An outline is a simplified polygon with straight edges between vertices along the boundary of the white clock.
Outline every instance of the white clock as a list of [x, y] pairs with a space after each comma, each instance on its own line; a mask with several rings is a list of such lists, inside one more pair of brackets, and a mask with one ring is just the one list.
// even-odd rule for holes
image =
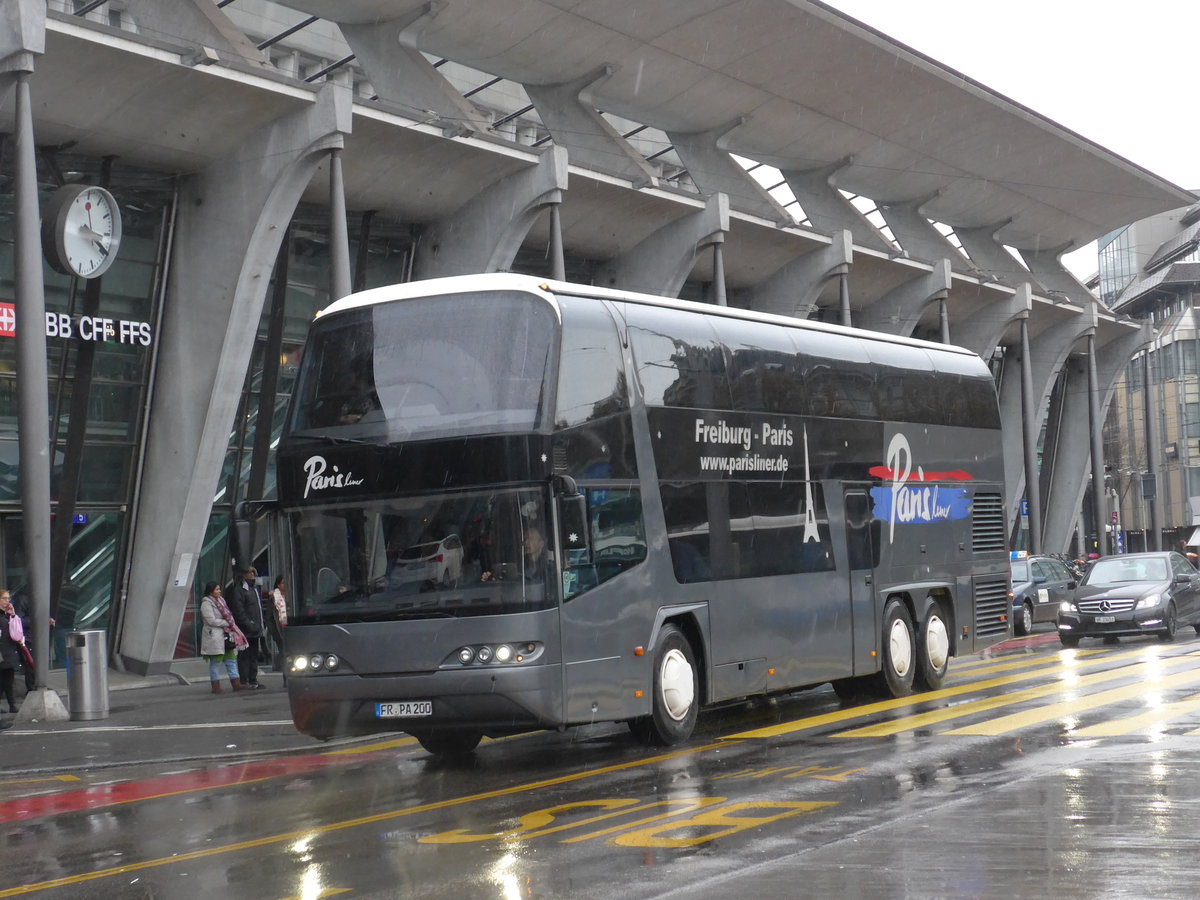
[[59, 272], [88, 279], [99, 277], [112, 263], [116, 257], [122, 234], [120, 212], [114, 197], [104, 188], [79, 184], [70, 184], [59, 188], [50, 199], [42, 223], [43, 250], [48, 262]]

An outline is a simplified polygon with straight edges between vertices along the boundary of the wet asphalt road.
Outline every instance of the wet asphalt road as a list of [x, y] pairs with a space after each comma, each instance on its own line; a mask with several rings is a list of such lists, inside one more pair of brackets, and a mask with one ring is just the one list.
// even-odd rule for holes
[[7, 763], [0, 785], [0, 897], [418, 897], [422, 898], [803, 897], [1194, 897], [1193, 861], [1200, 836], [1200, 642], [1190, 634], [1171, 645], [1140, 639], [1065, 651], [1045, 632], [990, 657], [956, 660], [944, 691], [843, 708], [828, 687], [706, 713], [692, 742], [668, 751], [647, 751], [615, 724], [487, 742], [466, 763], [437, 762], [401, 734], [324, 746], [288, 732], [285, 700], [278, 690], [234, 697], [202, 697], [199, 686], [147, 690], [93, 728], [18, 727], [0, 735]]

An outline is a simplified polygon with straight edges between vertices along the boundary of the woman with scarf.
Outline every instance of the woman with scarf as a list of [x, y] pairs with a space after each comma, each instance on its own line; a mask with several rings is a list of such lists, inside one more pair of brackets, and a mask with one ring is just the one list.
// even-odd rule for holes
[[208, 662], [212, 693], [219, 694], [223, 692], [220, 682], [220, 668], [223, 661], [233, 691], [240, 691], [248, 689], [241, 684], [237, 664], [237, 653], [249, 646], [248, 641], [236, 624], [218, 583], [210, 581], [205, 587], [205, 595], [201, 603], [200, 610], [203, 623], [200, 650], [202, 656]]
[[16, 672], [24, 665], [22, 647], [24, 640], [22, 622], [12, 603], [9, 591], [0, 589], [0, 691], [7, 702], [9, 713], [18, 712], [14, 696], [14, 684]]

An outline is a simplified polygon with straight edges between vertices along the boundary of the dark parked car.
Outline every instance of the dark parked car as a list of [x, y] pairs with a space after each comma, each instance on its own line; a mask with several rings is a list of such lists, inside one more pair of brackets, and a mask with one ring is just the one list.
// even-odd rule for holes
[[1047, 556], [1026, 556], [1024, 551], [1013, 551], [1010, 563], [1012, 579], [1012, 613], [1015, 634], [1028, 635], [1036, 622], [1054, 621], [1060, 605], [1071, 598], [1071, 593], [1076, 588], [1077, 576], [1060, 560]]
[[1076, 647], [1082, 637], [1114, 638], [1123, 635], [1157, 634], [1162, 641], [1173, 641], [1178, 625], [1191, 625], [1200, 633], [1200, 574], [1185, 557], [1175, 552], [1154, 552], [1107, 557], [1094, 561], [1076, 590], [1074, 598], [1062, 604], [1057, 617], [1059, 636], [1064, 647]]

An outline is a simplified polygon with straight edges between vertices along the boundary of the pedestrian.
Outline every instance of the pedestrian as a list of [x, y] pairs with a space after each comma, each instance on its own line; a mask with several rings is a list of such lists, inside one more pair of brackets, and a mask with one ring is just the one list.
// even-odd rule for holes
[[14, 713], [18, 711], [14, 695], [14, 683], [17, 670], [26, 666], [24, 648], [24, 635], [23, 624], [12, 602], [9, 590], [0, 590], [0, 691], [8, 705], [8, 712]]
[[237, 625], [230, 609], [223, 597], [220, 585], [214, 581], [205, 585], [205, 594], [200, 607], [203, 626], [200, 649], [201, 654], [208, 664], [212, 693], [219, 694], [223, 692], [220, 682], [220, 670], [223, 662], [232, 688], [235, 692], [247, 689], [240, 681], [237, 660], [238, 651], [247, 645], [248, 641]]
[[284, 680], [286, 683], [286, 664], [284, 655], [283, 630], [287, 625], [287, 614], [285, 588], [285, 579], [281, 574], [275, 580], [271, 596], [271, 605], [267, 616], [266, 623], [274, 644], [274, 657], [273, 666], [275, 670], [283, 673]]
[[258, 662], [259, 642], [264, 633], [262, 608], [256, 583], [257, 575], [256, 569], [252, 566], [246, 569], [241, 580], [235, 583], [228, 598], [228, 604], [237, 625], [244, 635], [248, 645], [245, 649], [238, 649], [238, 667], [243, 684], [251, 689], [266, 689], [258, 681]]

